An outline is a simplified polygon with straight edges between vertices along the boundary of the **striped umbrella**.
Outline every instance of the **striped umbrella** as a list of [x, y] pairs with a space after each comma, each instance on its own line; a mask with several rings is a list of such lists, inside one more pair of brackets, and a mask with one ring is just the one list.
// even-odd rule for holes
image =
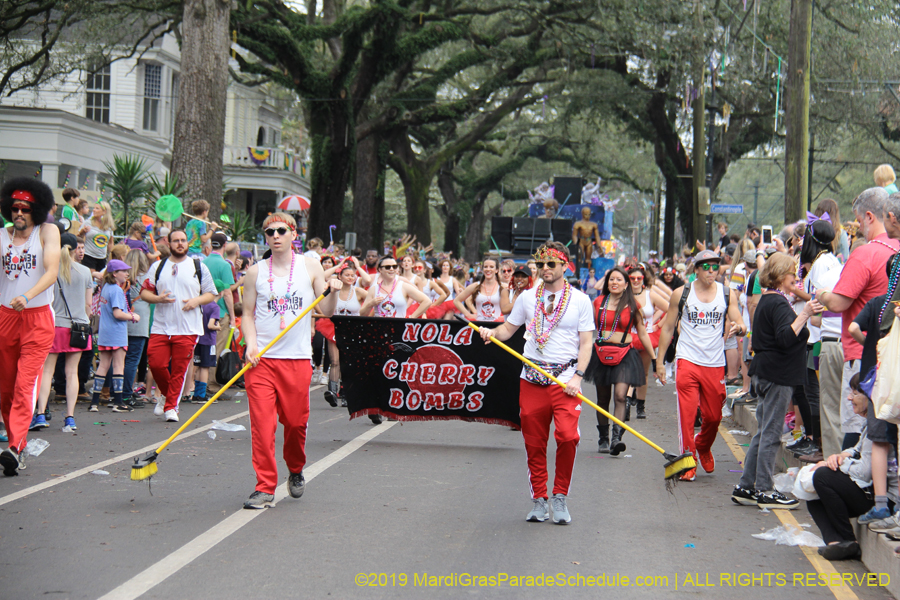
[[309, 209], [311, 204], [308, 198], [298, 195], [288, 195], [278, 202], [278, 209], [284, 211], [304, 211]]

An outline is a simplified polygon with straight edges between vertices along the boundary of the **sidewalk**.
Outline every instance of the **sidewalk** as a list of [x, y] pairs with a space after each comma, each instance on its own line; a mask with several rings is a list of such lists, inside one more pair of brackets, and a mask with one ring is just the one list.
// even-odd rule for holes
[[[855, 532], [862, 551], [861, 561], [871, 573], [886, 573], [890, 575], [890, 583], [884, 587], [896, 598], [900, 598], [900, 558], [894, 556], [894, 548], [900, 546], [900, 542], [892, 542], [885, 536], [870, 532], [866, 526], [854, 525]], [[757, 430], [756, 409], [756, 404], [747, 405], [743, 403], [733, 404], [733, 400], [729, 398], [726, 405], [732, 410], [733, 414], [731, 418], [738, 429], [748, 431], [750, 435], [745, 442], [748, 443]], [[780, 473], [791, 467], [801, 467], [806, 464], [796, 459], [791, 452], [785, 450], [783, 444], [778, 453], [775, 466]], [[809, 516], [804, 507], [801, 514]], [[818, 531], [813, 528], [815, 534], [819, 535]]]

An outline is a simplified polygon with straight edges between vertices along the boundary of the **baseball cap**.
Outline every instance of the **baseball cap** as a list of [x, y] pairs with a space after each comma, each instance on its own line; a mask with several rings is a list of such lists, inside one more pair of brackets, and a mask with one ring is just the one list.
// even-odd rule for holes
[[728, 256], [733, 256], [734, 253], [737, 248], [736, 244], [732, 243], [729, 243], [724, 249], [724, 253], [730, 255]]
[[63, 233], [60, 237], [60, 241], [61, 247], [67, 246], [73, 249], [77, 248], [78, 241], [75, 235], [68, 233]]
[[219, 249], [224, 247], [228, 240], [227, 236], [221, 232], [214, 232], [210, 239], [211, 248], [215, 249]]
[[170, 234], [170, 229], [166, 227], [160, 227], [159, 232], [159, 236], [162, 237], [166, 237]]
[[694, 263], [697, 264], [710, 261], [720, 262], [721, 258], [714, 252], [710, 250], [703, 250], [694, 257]]
[[531, 275], [530, 270], [529, 270], [522, 266], [517, 266], [513, 274], [513, 276], [518, 275], [522, 275], [528, 277], [532, 276]]
[[742, 256], [742, 261], [746, 263], [756, 264], [757, 254], [757, 250], [749, 250]]
[[244, 250], [240, 252], [240, 256], [247, 259], [251, 259], [253, 255], [251, 251], [247, 250]]
[[131, 268], [128, 264], [123, 261], [117, 259], [113, 259], [108, 262], [106, 269], [107, 272], [113, 272], [126, 270], [130, 270]]

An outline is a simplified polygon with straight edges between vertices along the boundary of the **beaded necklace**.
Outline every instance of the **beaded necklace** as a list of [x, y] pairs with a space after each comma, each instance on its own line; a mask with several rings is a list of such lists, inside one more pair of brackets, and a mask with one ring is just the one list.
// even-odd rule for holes
[[[376, 307], [376, 312], [375, 316], [381, 317], [386, 316], [393, 317], [395, 313], [395, 307], [392, 301], [399, 277], [395, 276], [391, 289], [383, 302]], [[379, 281], [379, 291], [384, 291], [381, 279]]]
[[[598, 341], [604, 342], [609, 340], [615, 332], [620, 318], [621, 311], [617, 310], [613, 324], [607, 336], [603, 338], [602, 333], [605, 329], [606, 318], [609, 296], [607, 296], [602, 307], [602, 315], [598, 333]], [[621, 297], [619, 301], [623, 301]]]
[[10, 235], [10, 243], [8, 244], [7, 255], [3, 257], [4, 270], [8, 279], [12, 281], [17, 280], [22, 272], [27, 273], [29, 265], [25, 264], [25, 257], [29, 255], [29, 247], [35, 232], [38, 228], [34, 227], [31, 233], [24, 243], [21, 252], [14, 246], [15, 234]]
[[538, 286], [535, 293], [536, 302], [533, 317], [525, 328], [534, 338], [539, 353], [543, 354], [543, 350], [550, 337], [551, 332], [559, 323], [563, 317], [570, 303], [571, 297], [571, 285], [565, 281], [559, 301], [554, 311], [548, 315], [544, 308], [544, 284], [542, 281]]
[[295, 260], [295, 253], [291, 252], [291, 262], [286, 291], [283, 297], [278, 297], [274, 292], [274, 281], [273, 256], [270, 256], [268, 260], [270, 273], [268, 279], [270, 290], [269, 300], [273, 310], [280, 316], [280, 329], [285, 329], [286, 325], [285, 320], [285, 314], [289, 305], [289, 298]]
[[898, 285], [898, 280], [900, 280], [900, 257], [895, 259], [890, 275], [888, 291], [886, 297], [885, 302], [881, 309], [879, 316], [879, 323], [883, 322], [885, 312], [890, 304]]

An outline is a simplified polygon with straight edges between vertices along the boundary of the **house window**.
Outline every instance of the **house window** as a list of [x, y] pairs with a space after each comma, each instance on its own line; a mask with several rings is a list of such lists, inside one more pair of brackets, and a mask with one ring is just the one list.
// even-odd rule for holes
[[144, 64], [144, 92], [143, 115], [143, 129], [149, 131], [158, 131], [159, 127], [159, 111], [161, 92], [161, 84], [162, 66], [153, 64]]
[[85, 82], [86, 94], [86, 118], [99, 122], [109, 124], [110, 120], [111, 70], [110, 64], [101, 66], [89, 65]]
[[258, 131], [257, 142], [256, 146], [260, 147], [264, 146], [266, 141], [266, 132], [265, 127], [260, 126]]

